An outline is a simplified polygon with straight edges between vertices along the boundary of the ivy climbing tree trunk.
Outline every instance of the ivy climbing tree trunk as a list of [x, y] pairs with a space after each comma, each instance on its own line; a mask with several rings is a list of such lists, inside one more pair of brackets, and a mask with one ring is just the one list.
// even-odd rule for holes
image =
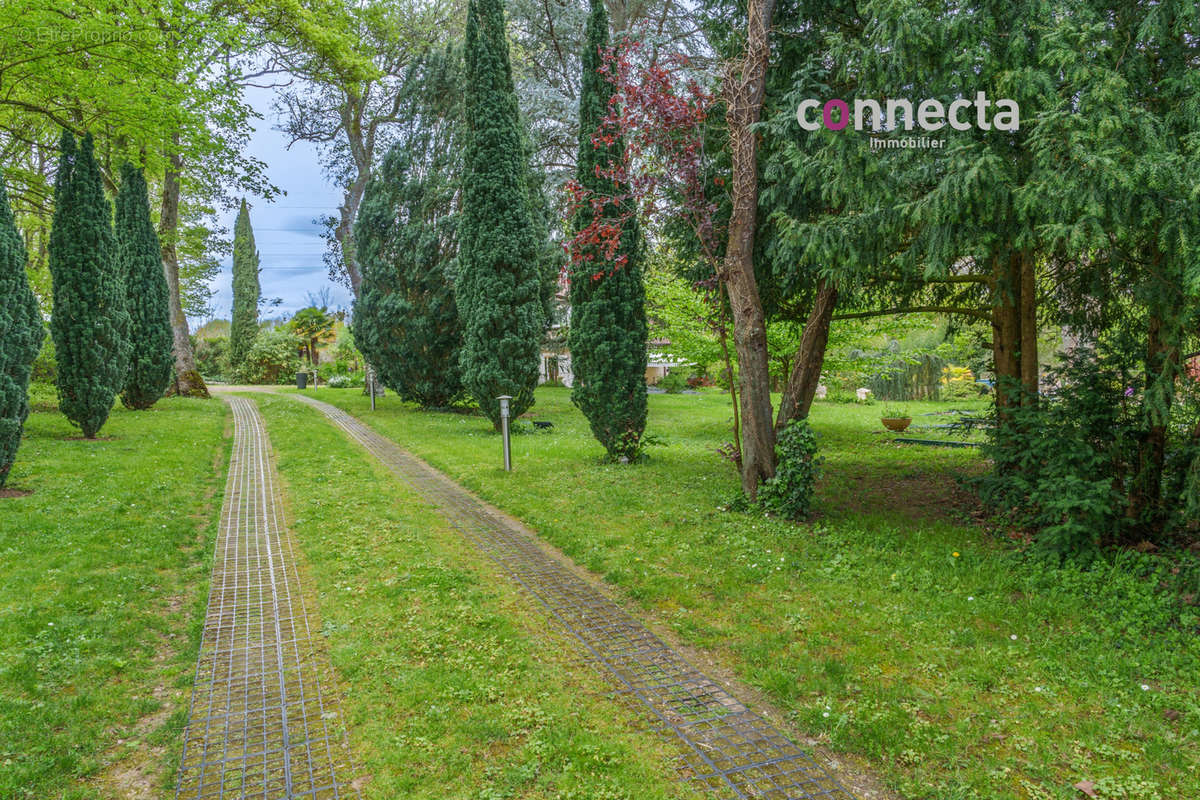
[[174, 382], [166, 394], [173, 395], [208, 398], [209, 394], [205, 382], [197, 370], [186, 316], [183, 310], [181, 297], [177, 245], [182, 165], [182, 156], [178, 153], [179, 135], [175, 134], [163, 182], [159, 232], [161, 243], [163, 266], [168, 286], [170, 319], [172, 331], [172, 348], [175, 364]]
[[725, 84], [732, 167], [732, 205], [725, 259], [721, 266], [721, 276], [728, 290], [739, 367], [742, 489], [749, 498], [756, 499], [759, 483], [775, 475], [775, 430], [773, 425], [765, 318], [754, 270], [753, 256], [758, 198], [757, 141], [752, 127], [761, 117], [770, 51], [768, 35], [777, 0], [749, 0], [746, 52], [740, 62], [730, 65]]

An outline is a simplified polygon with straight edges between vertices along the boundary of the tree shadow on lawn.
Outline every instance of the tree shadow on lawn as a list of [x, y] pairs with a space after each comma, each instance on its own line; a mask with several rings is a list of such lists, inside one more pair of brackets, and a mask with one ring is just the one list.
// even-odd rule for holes
[[982, 458], [932, 451], [885, 441], [859, 445], [852, 451], [829, 452], [817, 490], [819, 509], [831, 517], [882, 515], [913, 523], [934, 522], [977, 524], [985, 520], [986, 514], [976, 495], [963, 485], [963, 480], [983, 474], [988, 467]]

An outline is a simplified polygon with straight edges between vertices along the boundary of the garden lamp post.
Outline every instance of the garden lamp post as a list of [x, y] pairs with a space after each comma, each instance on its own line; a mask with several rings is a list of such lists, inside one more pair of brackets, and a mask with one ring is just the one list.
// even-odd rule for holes
[[503, 451], [504, 467], [505, 471], [512, 472], [509, 423], [509, 402], [512, 398], [506, 395], [499, 397], [501, 423], [503, 442]]

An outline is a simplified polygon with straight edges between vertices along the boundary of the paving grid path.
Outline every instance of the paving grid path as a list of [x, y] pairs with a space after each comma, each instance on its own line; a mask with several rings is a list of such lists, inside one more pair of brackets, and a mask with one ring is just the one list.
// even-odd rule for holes
[[779, 800], [853, 800], [853, 795], [814, 758], [679, 655], [619, 606], [542, 549], [529, 536], [457, 484], [342, 410], [303, 395], [288, 395], [318, 409], [440, 511], [447, 520], [545, 605], [554, 619], [585, 648], [586, 656], [634, 707], [648, 714], [652, 725], [681, 744], [680, 777], [719, 797]]
[[268, 437], [255, 404], [246, 398], [224, 396], [232, 411], [236, 430], [219, 528], [209, 597], [175, 797], [179, 800], [218, 798], [307, 799], [357, 798], [359, 793], [346, 782], [350, 773], [344, 732], [336, 704], [322, 691], [318, 677], [327, 674], [327, 657], [311, 634], [291, 539], [283, 517]]

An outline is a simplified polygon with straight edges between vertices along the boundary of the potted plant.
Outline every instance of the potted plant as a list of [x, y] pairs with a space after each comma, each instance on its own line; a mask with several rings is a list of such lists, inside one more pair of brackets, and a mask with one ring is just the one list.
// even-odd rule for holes
[[881, 415], [881, 422], [887, 429], [896, 432], [901, 432], [908, 428], [912, 421], [911, 417], [904, 409], [891, 406], [885, 406]]

